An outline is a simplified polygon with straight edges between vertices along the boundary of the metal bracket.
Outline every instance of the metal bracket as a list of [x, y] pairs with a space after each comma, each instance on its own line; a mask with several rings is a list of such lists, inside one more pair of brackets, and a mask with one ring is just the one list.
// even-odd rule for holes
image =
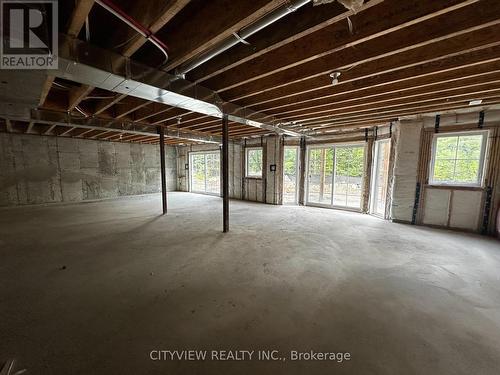
[[391, 121], [389, 128], [389, 138], [392, 138], [392, 130], [393, 124]]
[[365, 128], [365, 142], [368, 142], [368, 130], [369, 132], [368, 128]]
[[232, 33], [235, 38], [240, 42], [246, 45], [250, 45], [251, 44], [242, 38], [240, 36], [237, 32], [234, 32]]
[[440, 115], [436, 115], [435, 122], [435, 133], [439, 133], [440, 121], [441, 116]]
[[420, 182], [417, 182], [416, 186], [415, 199], [412, 214], [412, 219], [411, 224], [414, 225], [416, 224], [417, 212], [419, 207], [420, 197], [421, 186]]
[[485, 114], [484, 111], [480, 111], [479, 116], [478, 128], [482, 129], [484, 125]]
[[492, 192], [493, 190], [491, 186], [486, 187], [486, 193], [485, 204], [483, 214], [483, 221], [481, 234], [487, 234], [488, 230], [490, 212], [491, 210], [492, 196]]

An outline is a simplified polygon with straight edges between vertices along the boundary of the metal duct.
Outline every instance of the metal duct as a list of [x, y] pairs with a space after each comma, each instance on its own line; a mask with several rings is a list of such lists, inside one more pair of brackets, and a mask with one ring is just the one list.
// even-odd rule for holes
[[199, 66], [232, 47], [236, 45], [240, 42], [244, 42], [246, 38], [247, 38], [287, 15], [293, 12], [311, 1], [312, 0], [292, 0], [266, 15], [254, 23], [244, 28], [230, 37], [214, 48], [200, 55], [200, 56], [176, 69], [176, 74], [183, 75]]
[[293, 136], [301, 136], [301, 134], [278, 127], [279, 121], [270, 116], [225, 102], [213, 91], [160, 70], [140, 64], [113, 52], [89, 44], [85, 42], [62, 35], [60, 43], [59, 60], [59, 66], [57, 70], [51, 70], [50, 75], [98, 88], [172, 106], [218, 118], [222, 118], [224, 113], [228, 115], [229, 120], [235, 122], [272, 131], [281, 134], [285, 134]]

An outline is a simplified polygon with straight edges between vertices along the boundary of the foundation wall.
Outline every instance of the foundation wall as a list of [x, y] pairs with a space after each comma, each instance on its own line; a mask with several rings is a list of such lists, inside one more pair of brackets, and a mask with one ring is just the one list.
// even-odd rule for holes
[[[63, 202], [74, 202], [148, 193], [156, 193], [161, 191], [159, 146], [127, 143], [107, 142], [79, 139], [0, 133], [0, 206], [6, 206]], [[169, 191], [175, 190], [177, 181], [176, 152], [175, 147], [166, 147], [166, 158], [167, 186]]]

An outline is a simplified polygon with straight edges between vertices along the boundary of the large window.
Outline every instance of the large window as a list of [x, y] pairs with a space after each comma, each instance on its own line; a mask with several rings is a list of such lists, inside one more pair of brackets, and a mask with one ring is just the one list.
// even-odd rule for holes
[[487, 130], [480, 132], [457, 133], [447, 134], [437, 134], [434, 139], [430, 172], [430, 183], [438, 185], [449, 185], [480, 186], [482, 183], [487, 136]]
[[256, 148], [246, 148], [246, 177], [261, 178], [263, 169], [263, 149], [260, 147]]
[[319, 205], [360, 209], [361, 207], [362, 190], [364, 170], [364, 145], [340, 145], [338, 146], [314, 147], [309, 149], [308, 156], [308, 182], [307, 203]]
[[192, 192], [212, 194], [220, 194], [220, 152], [218, 151], [211, 152], [191, 153], [190, 156], [190, 189]]

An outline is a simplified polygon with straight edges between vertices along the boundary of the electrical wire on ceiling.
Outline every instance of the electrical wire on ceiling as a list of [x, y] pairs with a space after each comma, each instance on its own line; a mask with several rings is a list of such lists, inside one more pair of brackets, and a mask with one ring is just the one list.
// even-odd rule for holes
[[68, 87], [59, 83], [55, 81], [54, 80], [53, 84], [55, 87], [67, 90], [70, 90], [70, 87]]
[[86, 118], [90, 117], [89, 116], [87, 113], [78, 106], [76, 106], [75, 109], [79, 112]]
[[132, 17], [125, 12], [110, 0], [95, 0], [95, 4], [96, 3], [105, 9], [137, 32], [158, 48], [164, 55], [165, 59], [162, 65], [165, 65], [169, 58], [167, 45], [155, 36], [150, 30], [145, 27]]
[[355, 14], [356, 13], [362, 8], [364, 4], [364, 0], [313, 0], [313, 4], [314, 6], [327, 4], [337, 1], [341, 4], [346, 8], [351, 11]]

